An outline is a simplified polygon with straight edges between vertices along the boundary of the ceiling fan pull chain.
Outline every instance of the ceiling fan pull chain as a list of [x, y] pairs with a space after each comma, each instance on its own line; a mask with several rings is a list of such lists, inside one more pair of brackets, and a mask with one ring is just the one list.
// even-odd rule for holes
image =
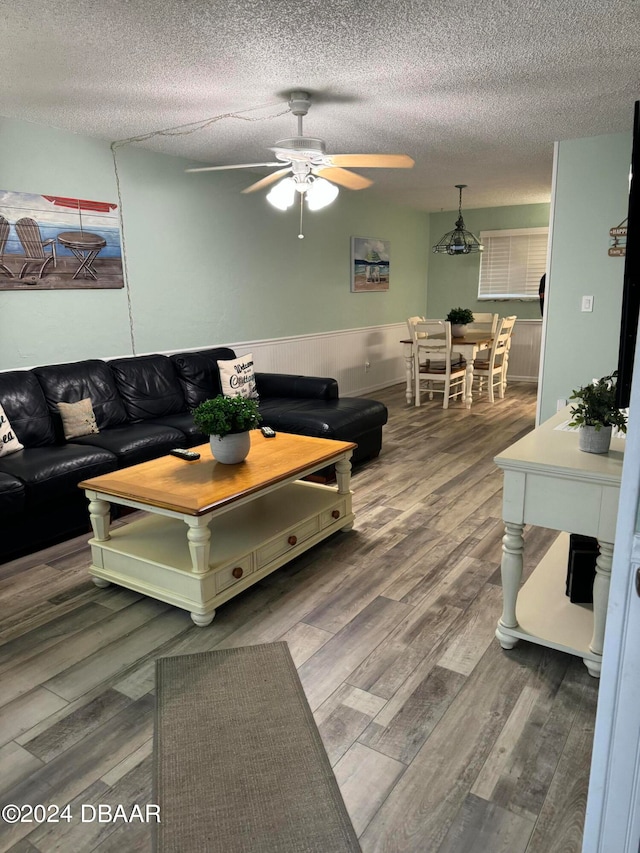
[[298, 239], [304, 239], [303, 228], [303, 220], [304, 198], [304, 194], [300, 193], [299, 195], [300, 199], [300, 217], [299, 230]]

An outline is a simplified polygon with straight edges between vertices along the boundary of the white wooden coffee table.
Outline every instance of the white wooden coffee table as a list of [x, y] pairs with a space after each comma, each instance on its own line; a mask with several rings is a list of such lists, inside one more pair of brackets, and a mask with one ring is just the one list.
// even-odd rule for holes
[[[214, 619], [216, 607], [337, 531], [351, 529], [354, 520], [350, 488], [351, 455], [356, 444], [281, 433], [268, 440], [257, 429], [251, 433], [251, 450], [245, 462], [227, 466], [214, 460], [208, 444], [195, 448], [202, 456], [194, 463], [168, 456], [83, 481], [78, 485], [86, 491], [94, 536], [90, 541], [93, 562], [89, 570], [98, 587], [114, 583], [188, 610], [195, 625], [206, 626]], [[110, 503], [146, 511], [141, 519], [110, 530]], [[335, 464], [337, 486], [326, 486], [299, 479], [331, 464]]]

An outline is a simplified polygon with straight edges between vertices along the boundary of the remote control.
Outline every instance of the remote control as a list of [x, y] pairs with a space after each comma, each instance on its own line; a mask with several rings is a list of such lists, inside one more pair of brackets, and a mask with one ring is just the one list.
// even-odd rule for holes
[[194, 461], [200, 459], [200, 454], [196, 452], [185, 449], [180, 448], [176, 448], [169, 451], [170, 455], [172, 455], [182, 459], [186, 461]]
[[264, 426], [260, 428], [262, 433], [265, 437], [270, 438], [275, 437], [276, 435], [275, 431], [270, 427], [268, 426]]

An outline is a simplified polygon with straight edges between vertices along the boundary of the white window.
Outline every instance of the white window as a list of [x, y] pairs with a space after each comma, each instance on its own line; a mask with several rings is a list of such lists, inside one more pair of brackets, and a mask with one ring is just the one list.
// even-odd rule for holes
[[485, 247], [481, 255], [478, 300], [505, 299], [537, 299], [540, 280], [546, 269], [548, 234], [548, 227], [488, 231], [480, 232], [480, 241]]

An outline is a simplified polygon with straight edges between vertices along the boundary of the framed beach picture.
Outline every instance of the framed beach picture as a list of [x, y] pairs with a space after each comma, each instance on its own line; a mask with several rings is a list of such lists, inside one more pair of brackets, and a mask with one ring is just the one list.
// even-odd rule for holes
[[351, 237], [351, 292], [389, 291], [390, 279], [390, 241], [376, 238], [360, 237]]
[[33, 290], [122, 288], [124, 284], [118, 206], [113, 202], [0, 190], [0, 290]]

